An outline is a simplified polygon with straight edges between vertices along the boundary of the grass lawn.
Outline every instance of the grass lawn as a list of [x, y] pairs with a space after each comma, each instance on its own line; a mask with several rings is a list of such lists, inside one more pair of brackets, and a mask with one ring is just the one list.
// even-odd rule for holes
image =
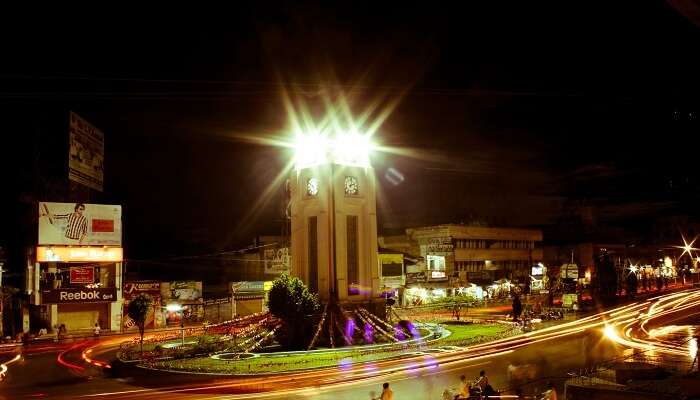
[[314, 368], [349, 365], [353, 363], [375, 361], [398, 356], [405, 352], [400, 350], [394, 351], [354, 350], [342, 350], [326, 353], [293, 354], [281, 356], [267, 355], [239, 360], [223, 360], [206, 357], [158, 362], [155, 367], [198, 372], [233, 374], [264, 373], [273, 373]]
[[467, 340], [481, 336], [494, 336], [500, 334], [509, 330], [511, 328], [507, 325], [503, 324], [441, 324], [444, 328], [452, 332], [452, 334], [444, 340], [449, 341]]

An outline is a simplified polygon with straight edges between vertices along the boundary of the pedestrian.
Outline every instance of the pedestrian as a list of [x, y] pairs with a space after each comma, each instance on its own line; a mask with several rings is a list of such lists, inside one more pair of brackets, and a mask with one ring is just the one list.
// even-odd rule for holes
[[518, 321], [522, 312], [522, 304], [520, 299], [518, 295], [516, 293], [513, 297], [512, 305], [513, 317], [513, 321]]
[[460, 376], [460, 382], [458, 398], [462, 398], [467, 399], [470, 395], [469, 391], [470, 387], [470, 385], [465, 375], [461, 375], [463, 376]]
[[101, 329], [99, 323], [95, 323], [94, 330], [94, 336], [99, 338]]
[[557, 395], [556, 390], [553, 383], [550, 380], [547, 385], [547, 389], [543, 394], [542, 400], [557, 400]]
[[378, 400], [392, 400], [394, 399], [393, 392], [389, 387], [389, 383], [384, 383], [382, 386], [383, 389], [381, 394]]

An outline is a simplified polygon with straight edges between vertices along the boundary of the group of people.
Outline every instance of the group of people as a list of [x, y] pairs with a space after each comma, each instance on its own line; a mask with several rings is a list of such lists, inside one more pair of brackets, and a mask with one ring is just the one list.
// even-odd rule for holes
[[[490, 396], [498, 396], [498, 392], [490, 384], [487, 376], [485, 370], [481, 370], [477, 379], [472, 382], [468, 381], [465, 375], [460, 376], [460, 381], [459, 392], [455, 395], [451, 394], [448, 389], [443, 392], [443, 400], [454, 400], [475, 398], [487, 398]], [[389, 383], [383, 383], [382, 387], [382, 391], [379, 397], [371, 397], [375, 400], [394, 400], [394, 395], [393, 391], [390, 387]], [[547, 385], [547, 389], [538, 399], [545, 400], [557, 400], [557, 393], [553, 383], [550, 381]], [[517, 399], [523, 398], [522, 390], [516, 390]]]

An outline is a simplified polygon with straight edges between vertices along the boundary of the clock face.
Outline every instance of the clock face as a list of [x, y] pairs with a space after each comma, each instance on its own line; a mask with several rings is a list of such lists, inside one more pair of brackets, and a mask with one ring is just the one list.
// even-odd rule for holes
[[307, 195], [311, 196], [315, 196], [318, 194], [319, 186], [319, 182], [317, 178], [309, 178], [307, 181], [306, 187], [306, 191]]
[[346, 176], [344, 186], [346, 195], [356, 195], [359, 193], [359, 189], [358, 180], [356, 177], [350, 176]]

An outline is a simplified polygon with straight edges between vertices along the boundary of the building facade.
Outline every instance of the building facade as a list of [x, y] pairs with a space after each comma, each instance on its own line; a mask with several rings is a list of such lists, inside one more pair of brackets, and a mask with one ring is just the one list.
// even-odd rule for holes
[[452, 224], [405, 229], [405, 235], [382, 237], [378, 240], [382, 247], [404, 252], [407, 256], [418, 260], [414, 265], [406, 267], [406, 289], [414, 288], [425, 289], [438, 295], [445, 294], [450, 290], [472, 284], [489, 285], [499, 280], [504, 280], [526, 283], [532, 266], [542, 261], [543, 255], [539, 245], [542, 240], [542, 231], [530, 229], [478, 227]]
[[55, 329], [62, 325], [69, 331], [93, 329], [96, 324], [103, 329], [117, 331], [121, 330], [123, 305], [122, 292], [122, 268], [123, 256], [121, 228], [121, 206], [77, 203], [56, 203], [40, 202], [39, 209], [38, 245], [32, 253], [31, 259], [27, 266], [26, 285], [32, 307], [37, 307], [40, 318], [51, 328]]

